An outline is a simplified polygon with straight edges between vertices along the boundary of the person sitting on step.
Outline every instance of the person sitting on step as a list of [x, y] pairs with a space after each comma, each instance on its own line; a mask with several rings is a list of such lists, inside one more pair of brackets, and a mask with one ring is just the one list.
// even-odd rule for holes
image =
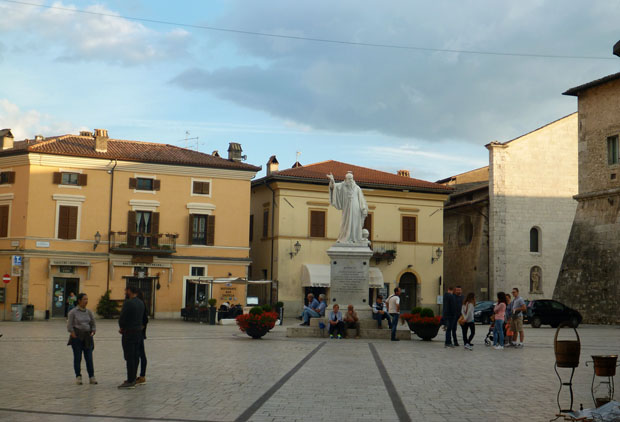
[[335, 332], [338, 339], [341, 339], [344, 328], [344, 322], [343, 324], [342, 314], [339, 310], [339, 305], [334, 303], [333, 309], [330, 313], [328, 323], [329, 321], [329, 335], [332, 340]]

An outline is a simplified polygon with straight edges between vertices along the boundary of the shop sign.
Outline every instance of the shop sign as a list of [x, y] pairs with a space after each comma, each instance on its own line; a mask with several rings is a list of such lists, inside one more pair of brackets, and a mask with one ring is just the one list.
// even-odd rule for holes
[[91, 266], [91, 265], [90, 261], [82, 260], [58, 260], [50, 259], [50, 265], [53, 266], [61, 266], [59, 267], [68, 266]]
[[59, 268], [59, 272], [62, 273], [66, 273], [71, 274], [75, 273], [75, 267], [73, 266], [60, 266]]

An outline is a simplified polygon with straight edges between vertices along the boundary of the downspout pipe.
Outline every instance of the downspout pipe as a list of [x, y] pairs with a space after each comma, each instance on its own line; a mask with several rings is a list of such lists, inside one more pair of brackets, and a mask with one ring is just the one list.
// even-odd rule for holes
[[110, 287], [110, 264], [111, 266], [110, 249], [111, 245], [110, 238], [112, 219], [113, 201], [114, 179], [115, 170], [118, 164], [117, 160], [114, 160], [114, 166], [108, 171], [111, 175], [110, 189], [109, 206], [108, 232], [108, 245], [107, 274], [106, 293]]

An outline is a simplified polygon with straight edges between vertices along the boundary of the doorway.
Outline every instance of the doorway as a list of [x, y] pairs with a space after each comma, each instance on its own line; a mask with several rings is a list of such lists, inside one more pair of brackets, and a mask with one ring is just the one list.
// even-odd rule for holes
[[76, 296], [79, 292], [79, 278], [69, 278], [53, 277], [52, 305], [52, 310], [51, 314], [52, 318], [62, 318], [67, 316], [68, 310], [68, 306], [67, 299], [72, 291]]
[[401, 288], [400, 303], [401, 313], [410, 311], [417, 306], [417, 287], [418, 281], [416, 276], [412, 273], [406, 271], [401, 277], [399, 281], [399, 287]]
[[153, 316], [154, 306], [154, 291], [153, 287], [156, 277], [126, 277], [126, 286], [133, 286], [138, 288], [142, 292], [147, 311], [149, 316]]

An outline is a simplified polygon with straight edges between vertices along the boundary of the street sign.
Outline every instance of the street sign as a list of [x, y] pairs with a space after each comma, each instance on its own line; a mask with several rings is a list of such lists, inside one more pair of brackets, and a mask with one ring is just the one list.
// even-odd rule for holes
[[6, 284], [10, 283], [11, 279], [11, 276], [8, 274], [4, 274], [3, 277], [3, 282]]
[[19, 266], [12, 266], [11, 271], [11, 276], [13, 276], [18, 277], [22, 275], [22, 271], [21, 273], [22, 268]]
[[12, 266], [22, 267], [22, 256], [17, 255], [13, 255], [12, 258]]

